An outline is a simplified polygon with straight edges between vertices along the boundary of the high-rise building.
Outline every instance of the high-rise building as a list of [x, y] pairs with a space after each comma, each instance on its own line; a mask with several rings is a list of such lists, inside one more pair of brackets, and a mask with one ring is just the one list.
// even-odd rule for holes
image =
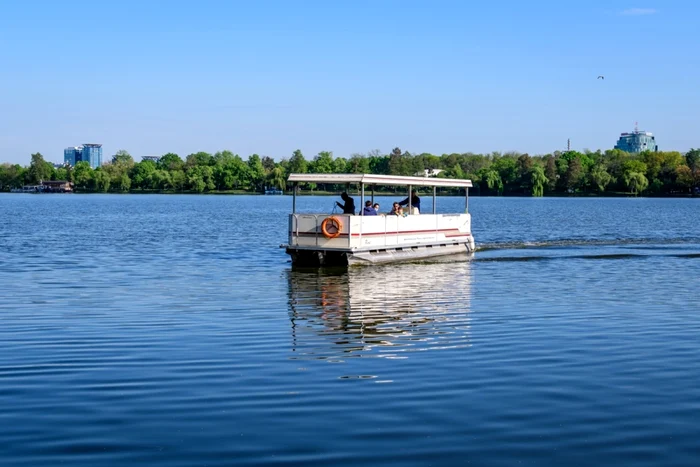
[[64, 163], [70, 165], [72, 168], [76, 163], [81, 160], [82, 152], [82, 147], [71, 147], [64, 149]]
[[102, 158], [102, 144], [85, 144], [77, 147], [69, 147], [64, 150], [64, 163], [68, 164], [71, 166], [75, 166], [77, 162], [84, 161], [88, 162], [90, 166], [94, 169], [101, 166]]
[[101, 166], [102, 158], [102, 144], [84, 144], [82, 154], [82, 160], [88, 162], [93, 169]]
[[655, 138], [651, 132], [641, 131], [636, 127], [634, 131], [630, 133], [622, 133], [615, 147], [617, 149], [630, 153], [639, 153], [645, 151], [658, 151], [658, 147], [656, 143]]

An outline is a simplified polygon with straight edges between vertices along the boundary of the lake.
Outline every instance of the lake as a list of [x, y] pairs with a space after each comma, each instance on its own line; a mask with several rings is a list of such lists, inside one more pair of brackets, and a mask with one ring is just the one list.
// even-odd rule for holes
[[[479, 249], [470, 260], [438, 261], [332, 270], [293, 271], [283, 249], [290, 196], [107, 195], [0, 195], [0, 464], [16, 466], [57, 465], [399, 465], [697, 465], [700, 460], [700, 199], [470, 198], [474, 235]], [[300, 211], [330, 212], [336, 198], [305, 196], [297, 200]], [[438, 212], [463, 210], [463, 198], [438, 198]], [[378, 197], [384, 211], [398, 197]], [[430, 197], [423, 198], [423, 209], [430, 212]]]

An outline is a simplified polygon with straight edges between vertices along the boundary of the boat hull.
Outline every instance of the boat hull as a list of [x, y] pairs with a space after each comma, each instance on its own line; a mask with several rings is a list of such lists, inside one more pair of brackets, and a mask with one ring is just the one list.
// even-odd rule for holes
[[294, 247], [287, 245], [283, 245], [290, 256], [293, 265], [304, 267], [327, 267], [365, 265], [417, 261], [438, 257], [469, 254], [474, 252], [475, 246], [473, 240], [468, 242], [448, 244], [422, 245], [409, 245], [400, 247], [376, 249], [352, 250], [328, 250]]

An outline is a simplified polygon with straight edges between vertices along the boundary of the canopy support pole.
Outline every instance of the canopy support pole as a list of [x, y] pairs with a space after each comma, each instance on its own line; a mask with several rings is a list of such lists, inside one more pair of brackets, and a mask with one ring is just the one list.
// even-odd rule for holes
[[436, 186], [433, 186], [433, 214], [436, 214]]
[[408, 185], [408, 213], [409, 215], [412, 214], [412, 185]]
[[362, 216], [364, 216], [364, 207], [365, 189], [365, 185], [363, 182], [361, 185], [361, 192], [360, 197], [361, 195], [360, 211], [361, 209], [360, 214]]
[[468, 213], [469, 211], [469, 188], [467, 187], [465, 187], [465, 213]]
[[295, 214], [296, 212], [296, 204], [297, 190], [298, 184], [299, 183], [295, 182], [293, 184], [292, 194], [293, 192], [293, 200], [292, 213]]
[[373, 183], [371, 186], [371, 200], [373, 206], [374, 204], [374, 196], [375, 186]]

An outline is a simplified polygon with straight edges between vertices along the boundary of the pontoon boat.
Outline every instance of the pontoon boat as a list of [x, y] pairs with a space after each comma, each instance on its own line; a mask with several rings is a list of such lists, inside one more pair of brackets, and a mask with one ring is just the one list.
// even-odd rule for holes
[[[421, 259], [437, 256], [472, 253], [475, 249], [475, 243], [471, 233], [471, 217], [468, 211], [468, 189], [473, 186], [471, 180], [361, 174], [291, 174], [288, 179], [293, 188], [292, 212], [289, 217], [289, 229], [288, 244], [281, 245], [291, 257], [293, 264], [301, 266], [343, 266], [365, 263], [381, 263]], [[299, 183], [309, 183], [333, 185], [345, 185], [348, 192], [351, 184], [358, 186], [360, 193], [359, 215], [314, 213], [297, 213], [296, 200]], [[388, 215], [366, 216], [362, 215], [367, 186], [371, 189], [371, 201], [374, 202], [374, 188], [378, 185], [406, 187], [409, 201], [407, 212], [413, 212], [410, 205], [411, 193], [414, 187], [433, 187], [433, 204], [432, 213], [422, 212], [405, 216]], [[436, 187], [457, 187], [465, 189], [465, 209], [464, 213], [436, 214]]]

